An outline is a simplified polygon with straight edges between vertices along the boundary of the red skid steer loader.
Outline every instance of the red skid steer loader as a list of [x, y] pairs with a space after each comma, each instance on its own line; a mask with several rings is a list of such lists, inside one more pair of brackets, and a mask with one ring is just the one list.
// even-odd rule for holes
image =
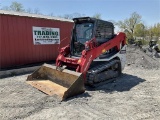
[[58, 56], [56, 60], [56, 66], [45, 64], [40, 67], [40, 68], [30, 75], [29, 75], [27, 79], [27, 83], [49, 95], [54, 95], [54, 94], [59, 96], [62, 101], [70, 97], [83, 93], [85, 90], [85, 84], [93, 86], [93, 85], [119, 76], [124, 68], [126, 59], [126, 35], [121, 32], [117, 34], [114, 34], [114, 25], [110, 22], [88, 17], [83, 17], [81, 18], [73, 18], [74, 26], [72, 32], [70, 44], [60, 49]]

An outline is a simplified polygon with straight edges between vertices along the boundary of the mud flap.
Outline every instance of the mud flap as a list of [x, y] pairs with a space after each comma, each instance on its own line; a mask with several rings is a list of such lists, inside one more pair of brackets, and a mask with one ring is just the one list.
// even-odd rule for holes
[[30, 75], [29, 75], [27, 79], [27, 83], [45, 93], [51, 96], [54, 95], [58, 95], [62, 101], [68, 98], [82, 93], [85, 91], [84, 82], [83, 78], [82, 73], [80, 73], [72, 71], [65, 69], [62, 71], [60, 71], [56, 70], [56, 66], [54, 66], [47, 64], [45, 64], [40, 67], [40, 68]]

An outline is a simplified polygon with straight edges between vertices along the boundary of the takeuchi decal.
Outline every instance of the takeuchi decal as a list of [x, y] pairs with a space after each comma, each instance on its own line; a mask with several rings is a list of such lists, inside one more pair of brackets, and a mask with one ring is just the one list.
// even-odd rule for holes
[[55, 28], [43, 27], [37, 27], [33, 26], [32, 31], [33, 29], [33, 41], [34, 45], [47, 44], [60, 44], [60, 32], [59, 28]]

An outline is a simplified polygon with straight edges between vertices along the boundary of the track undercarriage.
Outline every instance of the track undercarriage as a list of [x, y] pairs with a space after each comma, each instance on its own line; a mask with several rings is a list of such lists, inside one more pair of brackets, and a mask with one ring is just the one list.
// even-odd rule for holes
[[90, 84], [88, 85], [93, 86], [98, 83], [106, 81], [110, 79], [118, 77], [121, 73], [121, 67], [120, 60], [115, 59], [109, 62], [105, 62], [92, 68], [88, 70], [87, 75], [87, 84]]

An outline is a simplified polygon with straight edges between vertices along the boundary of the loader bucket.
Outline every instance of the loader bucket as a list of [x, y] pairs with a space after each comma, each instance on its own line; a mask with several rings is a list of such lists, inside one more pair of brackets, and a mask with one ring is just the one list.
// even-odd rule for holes
[[70, 97], [83, 93], [85, 90], [84, 86], [84, 82], [83, 78], [82, 73], [80, 73], [72, 71], [65, 69], [62, 71], [60, 71], [56, 70], [56, 66], [53, 66], [48, 64], [44, 64], [37, 70], [30, 75], [29, 75], [27, 79], [27, 83], [45, 93], [51, 96], [53, 95], [57, 95], [62, 101]]

